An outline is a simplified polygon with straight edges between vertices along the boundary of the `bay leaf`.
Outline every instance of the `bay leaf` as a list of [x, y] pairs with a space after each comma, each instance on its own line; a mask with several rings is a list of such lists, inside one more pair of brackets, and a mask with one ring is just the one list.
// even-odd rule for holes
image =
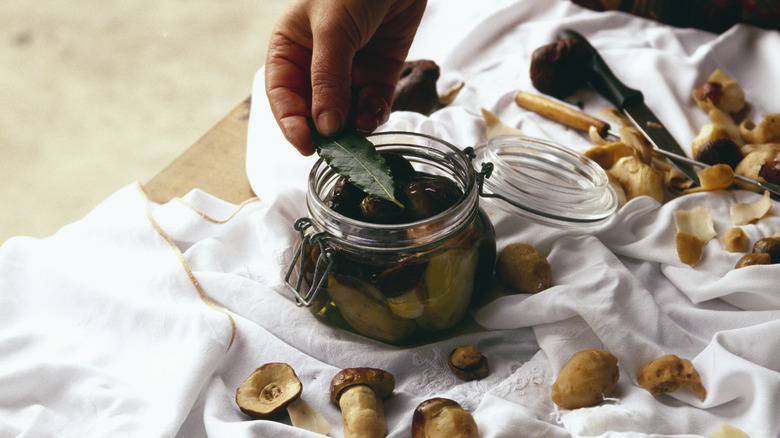
[[338, 136], [328, 137], [320, 134], [317, 130], [312, 119], [309, 119], [309, 126], [315, 148], [320, 157], [337, 173], [368, 194], [390, 201], [401, 207], [404, 207], [395, 197], [392, 173], [384, 158], [377, 152], [375, 146], [368, 140], [360, 135], [352, 129], [346, 128]]

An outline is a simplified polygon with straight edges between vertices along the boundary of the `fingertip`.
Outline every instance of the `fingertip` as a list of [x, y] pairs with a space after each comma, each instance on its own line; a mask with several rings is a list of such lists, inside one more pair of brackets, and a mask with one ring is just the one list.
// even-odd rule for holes
[[293, 118], [285, 118], [280, 121], [280, 126], [285, 137], [290, 144], [303, 156], [309, 156], [314, 154], [315, 150], [308, 125], [303, 117], [297, 117]]

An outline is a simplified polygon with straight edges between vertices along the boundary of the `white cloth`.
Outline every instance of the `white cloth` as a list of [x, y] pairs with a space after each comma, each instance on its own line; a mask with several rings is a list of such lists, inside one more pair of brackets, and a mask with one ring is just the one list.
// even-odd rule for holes
[[[234, 400], [236, 387], [258, 366], [267, 362], [288, 362], [304, 383], [303, 398], [323, 413], [332, 425], [332, 436], [341, 436], [341, 414], [328, 398], [329, 379], [343, 367], [374, 366], [393, 372], [397, 382], [396, 394], [385, 403], [389, 437], [409, 436], [413, 408], [428, 397], [450, 397], [474, 413], [482, 437], [573, 437], [707, 436], [727, 422], [755, 438], [780, 436], [776, 404], [780, 393], [780, 310], [778, 265], [731, 270], [740, 254], [725, 253], [718, 238], [706, 243], [702, 262], [692, 269], [678, 261], [674, 246], [673, 210], [710, 206], [719, 236], [729, 227], [728, 206], [758, 199], [756, 193], [737, 191], [688, 195], [661, 205], [648, 198], [635, 199], [620, 210], [614, 227], [594, 235], [564, 233], [513, 217], [485, 202], [498, 234], [498, 249], [515, 240], [531, 243], [547, 256], [553, 267], [553, 287], [537, 295], [506, 295], [476, 310], [459, 335], [417, 348], [392, 347], [321, 324], [307, 311], [296, 307], [282, 279], [297, 237], [291, 224], [305, 214], [304, 189], [313, 158], [303, 159], [285, 142], [267, 110], [261, 69], [255, 80], [247, 153], [247, 173], [259, 199], [235, 207], [198, 190], [165, 205], [150, 204], [138, 186], [128, 186], [111, 196], [86, 217], [45, 239], [13, 238], [0, 248], [0, 437], [196, 437], [315, 436], [280, 421], [252, 421], [239, 412]], [[560, 28], [571, 27], [586, 35], [621, 79], [645, 92], [646, 100], [685, 147], [706, 119], [690, 100], [689, 91], [717, 66], [743, 84], [757, 113], [779, 110], [772, 100], [780, 91], [773, 79], [780, 77], [779, 34], [740, 25], [721, 35], [669, 27], [620, 13], [593, 13], [567, 1], [431, 0], [409, 59], [432, 58], [442, 67], [442, 89], [462, 78], [467, 86], [453, 104], [429, 117], [397, 112], [383, 129], [401, 129], [432, 134], [463, 146], [477, 144], [484, 128], [477, 106], [483, 106], [528, 133], [577, 147], [587, 147], [588, 139], [518, 108], [511, 99], [517, 90], [532, 90], [527, 73], [531, 50], [554, 39]], [[612, 399], [594, 408], [558, 411], [550, 400], [550, 384], [571, 353], [588, 348], [604, 348], [618, 356], [621, 377]], [[703, 402], [686, 389], [655, 398], [637, 385], [637, 374], [644, 364], [666, 352], [692, 359], [709, 394]], [[465, 384], [447, 370], [446, 356], [456, 345], [476, 344], [490, 359], [491, 375], [485, 379]], [[752, 241], [780, 230], [780, 208], [775, 202], [768, 217], [744, 228]], [[593, 113], [606, 102], [584, 89], [572, 98]]]

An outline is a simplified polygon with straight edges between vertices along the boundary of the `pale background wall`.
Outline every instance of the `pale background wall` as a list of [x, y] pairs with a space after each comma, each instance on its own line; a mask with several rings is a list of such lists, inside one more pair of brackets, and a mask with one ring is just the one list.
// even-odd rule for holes
[[146, 182], [250, 94], [254, 74], [263, 64], [271, 26], [289, 0], [1, 0], [0, 5], [0, 244], [16, 234], [42, 238], [81, 217], [116, 190], [136, 181]]

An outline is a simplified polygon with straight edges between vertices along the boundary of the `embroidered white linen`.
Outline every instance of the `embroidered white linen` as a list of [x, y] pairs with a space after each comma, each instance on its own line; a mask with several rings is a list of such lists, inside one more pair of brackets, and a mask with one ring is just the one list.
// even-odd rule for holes
[[[235, 389], [259, 364], [275, 361], [291, 363], [304, 384], [303, 398], [323, 413], [332, 425], [331, 436], [341, 436], [341, 413], [328, 397], [329, 380], [342, 367], [375, 365], [395, 374], [397, 393], [385, 403], [389, 437], [409, 436], [413, 409], [424, 399], [439, 396], [452, 398], [474, 413], [482, 437], [548, 436], [561, 437], [707, 436], [728, 422], [755, 438], [780, 436], [780, 421], [775, 414], [780, 385], [780, 331], [779, 265], [730, 270], [740, 255], [724, 252], [718, 238], [706, 243], [703, 261], [693, 269], [679, 262], [674, 247], [673, 210], [703, 206], [711, 208], [719, 236], [729, 227], [728, 206], [758, 199], [758, 194], [742, 191], [692, 194], [661, 205], [648, 198], [635, 199], [620, 210], [612, 227], [590, 236], [565, 233], [510, 216], [490, 203], [483, 203], [496, 227], [499, 248], [514, 240], [532, 243], [552, 262], [554, 287], [538, 295], [506, 295], [477, 310], [459, 336], [413, 349], [392, 347], [318, 323], [308, 312], [295, 306], [282, 278], [297, 237], [291, 224], [305, 214], [304, 189], [313, 158], [302, 158], [283, 140], [267, 109], [261, 69], [254, 82], [246, 170], [259, 199], [236, 207], [197, 190], [165, 205], [150, 204], [138, 186], [128, 186], [111, 196], [86, 217], [46, 239], [13, 238], [0, 248], [0, 436], [54, 437], [196, 437], [315, 436], [282, 422], [252, 421], [238, 411], [234, 401]], [[526, 73], [531, 50], [550, 41], [561, 28], [571, 27], [588, 36], [620, 78], [645, 92], [645, 98], [684, 146], [706, 120], [689, 99], [690, 89], [719, 66], [743, 84], [757, 112], [777, 110], [770, 98], [780, 92], [771, 78], [780, 77], [780, 61], [772, 57], [780, 43], [778, 34], [739, 25], [722, 35], [673, 28], [622, 14], [590, 12], [565, 1], [431, 0], [409, 59], [432, 58], [442, 66], [442, 88], [462, 79], [467, 86], [455, 102], [429, 118], [407, 113], [394, 113], [384, 130], [400, 129], [433, 134], [462, 146], [479, 143], [483, 127], [477, 106], [484, 106], [525, 132], [582, 148], [589, 140], [517, 108], [512, 99], [517, 89], [532, 90]], [[621, 377], [614, 398], [597, 407], [569, 411], [556, 409], [549, 398], [550, 384], [573, 352], [588, 348], [603, 348], [618, 356]], [[686, 389], [655, 398], [637, 385], [637, 374], [644, 364], [666, 352], [693, 360], [709, 393], [703, 402]], [[448, 372], [445, 359], [452, 347], [476, 344], [490, 359], [491, 375], [482, 381], [463, 383]], [[780, 208], [775, 202], [768, 218], [744, 228], [751, 241], [780, 230]], [[586, 89], [575, 95], [592, 114], [605, 102]]]

